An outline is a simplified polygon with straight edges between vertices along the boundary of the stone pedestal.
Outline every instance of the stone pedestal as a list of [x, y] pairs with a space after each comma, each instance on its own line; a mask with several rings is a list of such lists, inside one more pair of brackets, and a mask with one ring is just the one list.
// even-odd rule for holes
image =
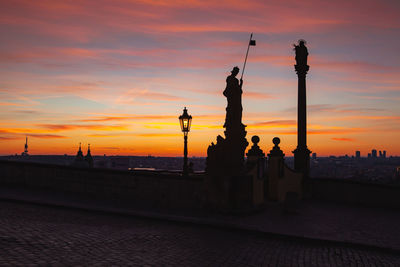
[[205, 181], [205, 186], [207, 193], [207, 204], [216, 210], [229, 212], [238, 209], [243, 203], [243, 192], [249, 190], [245, 180], [246, 172], [244, 161], [244, 153], [248, 143], [245, 138], [246, 132], [243, 130], [241, 134], [229, 135], [226, 139], [221, 136], [217, 136], [217, 144], [212, 143], [207, 149], [206, 171], [207, 175]]
[[268, 155], [268, 191], [267, 195], [268, 199], [276, 201], [283, 202], [287, 200], [287, 198], [293, 199], [293, 197], [289, 197], [296, 195], [295, 198], [299, 199], [302, 197], [303, 193], [302, 183], [303, 179], [303, 173], [295, 171], [289, 168], [284, 162], [284, 155], [283, 151], [279, 147], [280, 140], [277, 136], [273, 140], [274, 146]]
[[258, 145], [260, 140], [258, 136], [253, 136], [251, 140], [253, 143], [252, 147], [248, 150], [246, 166], [248, 171], [247, 172], [251, 177], [251, 192], [249, 192], [250, 197], [251, 201], [251, 205], [254, 207], [260, 206], [264, 204], [264, 190], [266, 178], [266, 161], [265, 154]]

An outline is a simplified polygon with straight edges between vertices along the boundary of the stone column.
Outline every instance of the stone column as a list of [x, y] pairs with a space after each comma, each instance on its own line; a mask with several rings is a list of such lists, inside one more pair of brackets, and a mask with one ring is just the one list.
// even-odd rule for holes
[[306, 75], [309, 69], [309, 66], [305, 64], [296, 64], [295, 67], [298, 77], [298, 106], [297, 113], [298, 111], [297, 132], [297, 148], [293, 151], [294, 155], [294, 166], [295, 170], [303, 173], [305, 177], [308, 177], [310, 168], [310, 155], [311, 151], [307, 147], [307, 122], [306, 99]]

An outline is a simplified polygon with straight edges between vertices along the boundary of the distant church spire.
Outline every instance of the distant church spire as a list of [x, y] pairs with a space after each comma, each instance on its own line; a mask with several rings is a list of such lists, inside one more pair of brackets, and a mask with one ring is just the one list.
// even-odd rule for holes
[[81, 143], [79, 143], [79, 149], [76, 156], [75, 161], [83, 161], [84, 159], [84, 158], [81, 148]]
[[28, 156], [29, 155], [28, 152], [28, 140], [26, 136], [26, 142], [24, 148], [24, 152], [20, 154], [23, 156]]
[[85, 160], [88, 164], [89, 168], [92, 168], [93, 166], [93, 160], [90, 149], [90, 144], [88, 144], [87, 156], [86, 154], [85, 159]]

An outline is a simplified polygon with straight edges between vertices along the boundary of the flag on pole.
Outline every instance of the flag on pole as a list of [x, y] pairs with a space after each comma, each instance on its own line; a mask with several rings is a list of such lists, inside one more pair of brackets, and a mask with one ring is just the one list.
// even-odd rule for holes
[[247, 60], [249, 49], [250, 46], [256, 46], [256, 41], [252, 39], [253, 33], [251, 33], [249, 42], [247, 50], [245, 59], [244, 64], [242, 69], [242, 73], [241, 78], [242, 80], [244, 72]]

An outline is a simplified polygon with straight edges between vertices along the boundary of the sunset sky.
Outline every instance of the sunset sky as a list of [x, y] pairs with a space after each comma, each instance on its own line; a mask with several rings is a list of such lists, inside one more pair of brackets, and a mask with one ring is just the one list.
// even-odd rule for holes
[[243, 84], [243, 123], [247, 125], [247, 139], [259, 134], [261, 148], [267, 153], [272, 147], [272, 137], [280, 136], [282, 149], [289, 157], [296, 146], [296, 131], [297, 77], [293, 67], [295, 63], [293, 45], [300, 37], [308, 42], [310, 71], [307, 76], [308, 132], [308, 148], [319, 155], [353, 155], [359, 149], [363, 157], [372, 149], [387, 150], [388, 155], [400, 155], [400, 0], [274, 1], [242, 1], [170, 0], [166, 1], [90, 0], [72, 1], [40, 0], [34, 1], [0, 0], [0, 155], [22, 153], [26, 135], [29, 137], [29, 154], [75, 154], [80, 141], [84, 148], [90, 143], [94, 155], [136, 155], [181, 156], [183, 152], [183, 135], [180, 130], [178, 118], [185, 106], [193, 117], [192, 129], [189, 135], [189, 156], [205, 156], [208, 146], [219, 134], [223, 135], [226, 99], [222, 94], [226, 77], [234, 65], [242, 68], [249, 36], [252, 31], [258, 46], [251, 47]]

